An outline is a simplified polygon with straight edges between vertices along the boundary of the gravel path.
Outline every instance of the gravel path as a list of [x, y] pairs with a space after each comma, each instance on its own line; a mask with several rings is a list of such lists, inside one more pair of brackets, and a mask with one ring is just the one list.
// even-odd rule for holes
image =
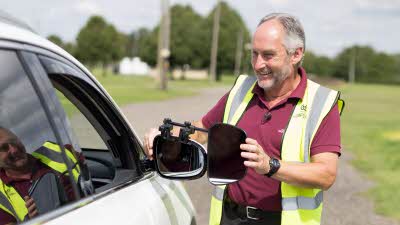
[[[322, 225], [399, 225], [395, 221], [376, 215], [373, 211], [373, 203], [360, 195], [374, 184], [362, 178], [363, 177], [348, 164], [351, 156], [348, 152], [344, 151], [341, 158], [337, 179], [333, 187], [325, 193], [324, 209], [322, 221]], [[127, 105], [122, 110], [129, 120], [139, 136], [143, 137], [145, 132], [151, 127], [158, 127], [162, 122], [163, 118], [168, 117], [178, 122], [182, 122], [186, 120], [197, 120], [212, 107], [229, 88], [215, 88], [204, 90], [197, 96], [180, 98], [161, 102], [152, 102]], [[197, 221], [199, 225], [204, 225], [208, 224], [208, 218], [210, 199], [212, 188], [205, 176], [197, 180], [185, 182], [186, 188], [195, 206], [197, 213]]]

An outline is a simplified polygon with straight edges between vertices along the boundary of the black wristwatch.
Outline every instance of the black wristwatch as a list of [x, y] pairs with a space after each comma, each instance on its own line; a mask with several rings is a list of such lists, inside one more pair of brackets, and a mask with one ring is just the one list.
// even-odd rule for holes
[[270, 169], [268, 173], [264, 175], [267, 175], [265, 176], [270, 177], [278, 171], [280, 167], [280, 163], [278, 159], [272, 158], [270, 158], [269, 163]]

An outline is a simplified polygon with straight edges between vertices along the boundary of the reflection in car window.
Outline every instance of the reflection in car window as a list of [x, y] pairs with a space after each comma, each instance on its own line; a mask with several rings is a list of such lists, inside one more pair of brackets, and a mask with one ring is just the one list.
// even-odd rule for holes
[[[0, 76], [0, 224], [14, 223], [27, 220], [34, 216], [43, 214], [69, 202], [74, 199], [68, 172], [62, 156], [60, 147], [56, 143], [56, 139], [41, 103], [15, 52], [11, 51], [0, 50], [0, 66], [2, 70]], [[80, 174], [80, 168], [78, 164], [79, 156], [73, 149], [71, 145], [67, 145], [67, 157], [71, 164], [77, 164], [72, 171], [73, 180], [77, 180]]]
[[[119, 164], [118, 162], [113, 156], [106, 143], [110, 138], [104, 130], [95, 116], [91, 113], [92, 107], [87, 107], [84, 103], [88, 98], [76, 83], [72, 82], [68, 77], [72, 75], [60, 74], [48, 74], [51, 80], [58, 99], [67, 116], [66, 120], [67, 124], [71, 127], [70, 132], [73, 139], [78, 139], [79, 147], [85, 156], [85, 160], [87, 167], [90, 172], [90, 179], [96, 190], [99, 188], [112, 183], [115, 176], [116, 168]], [[78, 80], [81, 82], [86, 82], [82, 80]], [[79, 89], [73, 89], [72, 87], [77, 88]], [[105, 190], [103, 187], [101, 190]]]
[[56, 94], [62, 105], [66, 113], [68, 118], [74, 135], [77, 139], [80, 147], [83, 148], [87, 148], [103, 150], [108, 150], [106, 145], [97, 132], [87, 119], [76, 107], [76, 106], [67, 99], [64, 94], [57, 90], [56, 89]]

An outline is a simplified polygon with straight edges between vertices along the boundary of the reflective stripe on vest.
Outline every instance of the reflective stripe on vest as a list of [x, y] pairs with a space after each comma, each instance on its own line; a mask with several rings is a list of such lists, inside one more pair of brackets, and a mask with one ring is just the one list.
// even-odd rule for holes
[[224, 114], [223, 123], [227, 123], [232, 125], [236, 125], [246, 108], [248, 104], [253, 96], [252, 90], [256, 83], [256, 76], [245, 76], [241, 75], [243, 76], [239, 76], [235, 84], [230, 93], [238, 93], [236, 94], [229, 94], [226, 105]]
[[[67, 169], [67, 165], [65, 164], [61, 154], [61, 148], [56, 144], [49, 142], [45, 142], [41, 147], [32, 153], [32, 157], [33, 156], [38, 159], [43, 163], [54, 170], [60, 173], [64, 173], [68, 176]], [[72, 170], [73, 176], [75, 181], [77, 181], [80, 174], [80, 168], [76, 158], [75, 157], [72, 152], [71, 152], [67, 149], [65, 149], [66, 155], [70, 162], [70, 165], [75, 165], [75, 166]]]
[[[281, 156], [283, 161], [306, 163], [310, 162], [310, 146], [317, 131], [322, 121], [339, 99], [340, 93], [321, 86], [314, 82], [308, 80], [305, 94], [302, 100], [298, 100], [283, 138]], [[302, 188], [281, 182], [282, 206], [282, 225], [297, 224], [312, 225], [316, 225], [320, 224], [323, 204], [323, 192], [319, 189]]]
[[[307, 88], [303, 100], [300, 100], [295, 107], [282, 140], [282, 161], [306, 162], [310, 162], [310, 145], [317, 130], [323, 119], [337, 102], [340, 115], [344, 106], [344, 102], [340, 98], [340, 93], [321, 86], [313, 81], [307, 80]], [[282, 225], [297, 224], [320, 224], [320, 220], [322, 209], [323, 192], [318, 189], [309, 189], [292, 186], [282, 182], [281, 188], [282, 194]], [[256, 82], [256, 76], [251, 76], [241, 75], [237, 80], [229, 95], [225, 109], [223, 122], [236, 125], [243, 114], [253, 95], [252, 90]], [[211, 205], [210, 216], [210, 225], [220, 224], [222, 206], [222, 197], [218, 202], [216, 196], [213, 196]], [[219, 214], [219, 218], [212, 216]], [[216, 213], [217, 209], [221, 212]]]
[[[253, 96], [252, 90], [255, 85], [257, 80], [255, 76], [248, 76], [240, 75], [236, 81], [235, 84], [231, 90], [226, 103], [223, 120], [223, 123], [227, 123], [232, 125], [236, 125], [245, 111], [248, 104]], [[221, 220], [222, 212], [222, 202], [226, 185], [222, 185], [218, 186], [215, 186], [212, 194], [210, 212], [209, 225], [219, 225]]]
[[209, 225], [219, 225], [221, 220], [222, 212], [222, 203], [224, 195], [224, 193], [226, 185], [221, 185], [219, 186], [214, 186], [214, 188], [211, 199], [209, 222]]
[[3, 183], [1, 179], [0, 180], [0, 208], [11, 215], [16, 219], [18, 223], [24, 221], [24, 218], [28, 215], [28, 211], [25, 205], [25, 201], [23, 199], [15, 189], [11, 186], [9, 186]]

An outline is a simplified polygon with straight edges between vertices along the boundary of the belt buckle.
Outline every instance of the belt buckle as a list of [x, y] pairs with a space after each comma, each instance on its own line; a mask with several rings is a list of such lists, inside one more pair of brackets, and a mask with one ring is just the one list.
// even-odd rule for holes
[[250, 206], [246, 206], [246, 215], [248, 219], [257, 220], [261, 219], [259, 218], [258, 218], [250, 216], [249, 211], [249, 209], [253, 210], [257, 210], [257, 208]]

